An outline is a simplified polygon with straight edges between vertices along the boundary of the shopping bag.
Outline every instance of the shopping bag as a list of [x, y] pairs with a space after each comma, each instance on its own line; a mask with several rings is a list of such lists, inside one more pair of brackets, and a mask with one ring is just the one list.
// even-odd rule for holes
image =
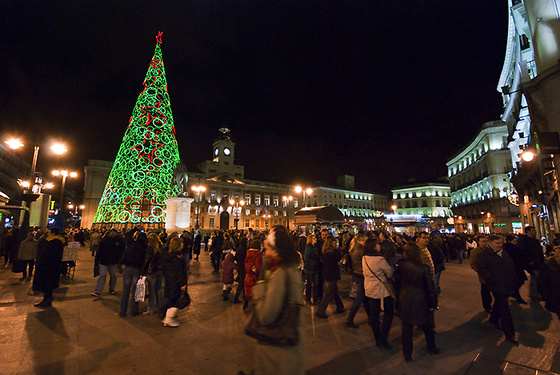
[[146, 278], [147, 277], [143, 276], [138, 279], [138, 281], [136, 285], [136, 289], [134, 298], [135, 302], [137, 302], [144, 301], [145, 297], [146, 286], [145, 283]]

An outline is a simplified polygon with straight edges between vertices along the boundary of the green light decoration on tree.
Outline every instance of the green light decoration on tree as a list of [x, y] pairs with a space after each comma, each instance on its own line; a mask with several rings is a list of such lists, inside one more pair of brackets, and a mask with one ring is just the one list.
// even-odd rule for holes
[[173, 171], [180, 160], [176, 138], [161, 49], [162, 37], [163, 32], [159, 32], [154, 54], [143, 83], [144, 89], [139, 95], [102, 196], [93, 223], [116, 223], [124, 224], [155, 223], [165, 223], [165, 199], [182, 193], [178, 186], [171, 186]]

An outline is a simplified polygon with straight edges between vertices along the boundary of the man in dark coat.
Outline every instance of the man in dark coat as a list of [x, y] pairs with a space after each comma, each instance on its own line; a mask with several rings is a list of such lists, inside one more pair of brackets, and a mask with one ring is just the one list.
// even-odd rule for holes
[[554, 255], [550, 257], [541, 270], [539, 274], [538, 285], [539, 292], [545, 302], [545, 307], [547, 310], [557, 314], [560, 320], [560, 246], [554, 246]]
[[396, 246], [394, 242], [393, 242], [389, 233], [385, 231], [381, 231], [379, 236], [380, 240], [380, 252], [385, 258], [391, 267], [395, 268], [396, 262]]
[[488, 243], [483, 249], [478, 256], [478, 273], [488, 286], [494, 298], [494, 303], [489, 321], [498, 329], [503, 331], [507, 340], [515, 346], [520, 345], [515, 338], [515, 333], [512, 316], [509, 308], [508, 297], [514, 295], [517, 287], [517, 279], [514, 264], [511, 258], [507, 252], [503, 250], [504, 243], [503, 238], [497, 235], [490, 235], [488, 238]]
[[201, 231], [196, 231], [193, 242], [193, 253], [195, 256], [194, 260], [198, 260], [199, 258], [200, 253], [201, 249], [201, 244], [202, 238], [200, 232]]
[[527, 278], [525, 272], [526, 267], [527, 269], [527, 260], [525, 255], [518, 246], [518, 238], [514, 235], [510, 234], [506, 236], [506, 242], [504, 245], [504, 249], [510, 256], [514, 264], [515, 269], [518, 283], [516, 292], [514, 296], [517, 302], [521, 304], [528, 304], [520, 295], [519, 290]]
[[125, 241], [116, 228], [112, 228], [108, 234], [103, 237], [99, 244], [94, 263], [96, 267], [99, 267], [99, 278], [97, 282], [95, 290], [92, 294], [92, 296], [97, 297], [101, 295], [105, 286], [106, 278], [108, 273], [110, 274], [109, 287], [110, 294], [113, 294], [115, 290], [117, 282], [117, 265], [125, 249]]
[[526, 226], [524, 229], [524, 235], [519, 236], [518, 245], [528, 262], [527, 270], [530, 274], [529, 296], [531, 300], [538, 301], [542, 299], [538, 292], [537, 287], [537, 281], [540, 269], [544, 263], [544, 259], [543, 250], [540, 242], [536, 239], [537, 233], [534, 226]]
[[[470, 264], [472, 269], [478, 274], [478, 257], [480, 253], [488, 243], [488, 237], [484, 234], [478, 234], [475, 239], [478, 246], [471, 251], [470, 258]], [[487, 284], [486, 283], [479, 274], [479, 281], [481, 285], [481, 295], [482, 303], [483, 307], [488, 314], [491, 314], [492, 310], [492, 296]]]
[[443, 270], [445, 270], [444, 259], [444, 255], [442, 249], [434, 243], [430, 242], [427, 246], [427, 248], [430, 253], [434, 266], [434, 282], [438, 295], [442, 292], [439, 285], [440, 278]]
[[59, 286], [59, 280], [61, 272], [62, 259], [65, 241], [60, 235], [59, 228], [51, 228], [46, 238], [41, 239], [38, 244], [36, 264], [36, 269], [32, 289], [36, 291], [44, 292], [44, 297], [42, 301], [33, 305], [36, 307], [47, 307], [51, 306], [53, 299], [53, 290]]

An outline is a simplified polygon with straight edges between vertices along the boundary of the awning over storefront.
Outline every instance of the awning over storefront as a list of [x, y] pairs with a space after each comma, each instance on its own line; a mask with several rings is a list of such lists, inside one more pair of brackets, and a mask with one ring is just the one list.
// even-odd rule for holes
[[319, 207], [305, 207], [299, 210], [295, 215], [295, 221], [296, 225], [317, 224], [325, 224], [329, 223], [333, 224], [344, 223], [344, 217], [342, 213], [338, 208], [331, 206], [321, 206]]

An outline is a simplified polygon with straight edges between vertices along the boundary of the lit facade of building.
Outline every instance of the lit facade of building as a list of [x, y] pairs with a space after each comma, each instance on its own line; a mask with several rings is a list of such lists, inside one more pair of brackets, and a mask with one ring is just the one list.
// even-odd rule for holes
[[387, 222], [394, 228], [404, 228], [411, 234], [423, 230], [437, 230], [444, 229], [448, 224], [448, 219], [452, 216], [450, 208], [450, 189], [449, 184], [443, 183], [431, 183], [421, 184], [417, 183], [391, 189], [393, 202], [392, 210], [394, 211], [392, 215], [387, 215]]
[[89, 160], [88, 165], [84, 167], [84, 197], [83, 201], [84, 207], [82, 214], [81, 226], [87, 228], [91, 227], [108, 178], [112, 168], [113, 163], [108, 161], [96, 160]]
[[[199, 172], [189, 172], [189, 194], [194, 200], [191, 205], [190, 228], [211, 229], [245, 229], [250, 228], [261, 230], [280, 224], [294, 228], [295, 213], [303, 206], [334, 206], [342, 212], [348, 222], [361, 227], [380, 227], [383, 215], [387, 208], [387, 197], [353, 189], [353, 176], [343, 176], [339, 182], [347, 187], [332, 187], [321, 184], [311, 187], [312, 192], [308, 194], [304, 191], [296, 192], [296, 185], [285, 184], [245, 179], [243, 166], [235, 164], [235, 144], [230, 137], [228, 129], [222, 129], [222, 135], [213, 142], [211, 151], [212, 159], [204, 161], [198, 165]], [[85, 170], [85, 186], [84, 201], [85, 207], [82, 222], [84, 227], [90, 227], [111, 168], [112, 163], [95, 160], [89, 163]], [[204, 187], [196, 192], [191, 188], [200, 186]]]
[[487, 233], [494, 232], [499, 233], [512, 232], [519, 227], [519, 208], [511, 203], [508, 197], [512, 195], [514, 188], [509, 179], [509, 173], [512, 168], [510, 152], [507, 147], [507, 125], [501, 121], [486, 122], [475, 138], [462, 150], [455, 156], [447, 162], [448, 174], [451, 191], [451, 208], [455, 217], [456, 232], [479, 233]]
[[346, 223], [354, 225], [358, 228], [371, 230], [376, 229], [381, 229], [385, 226], [384, 216], [388, 208], [387, 201], [387, 196], [363, 191], [359, 191], [354, 188], [354, 176], [343, 175], [337, 178], [337, 182], [339, 186], [335, 187], [324, 184], [319, 184], [313, 188], [309, 203], [313, 206], [332, 206], [339, 209], [343, 215]]
[[[521, 91], [529, 109], [530, 120], [524, 129], [514, 129], [510, 132], [512, 155], [515, 161], [512, 179], [519, 196], [522, 225], [536, 226], [539, 237], [544, 236], [551, 240], [551, 234], [560, 230], [560, 213], [558, 181], [558, 166], [560, 162], [560, 63], [560, 20], [558, 12], [560, 1], [556, 0], [545, 1], [535, 0], [514, 1], [513, 10], [520, 8], [519, 16], [514, 17], [513, 21], [518, 31], [527, 42], [525, 50], [530, 50], [525, 59], [531, 67], [526, 74], [522, 74], [516, 91]], [[530, 151], [535, 157], [522, 160], [518, 157], [524, 151]], [[523, 139], [522, 144], [516, 145], [516, 139]], [[521, 68], [525, 67], [522, 60]]]

